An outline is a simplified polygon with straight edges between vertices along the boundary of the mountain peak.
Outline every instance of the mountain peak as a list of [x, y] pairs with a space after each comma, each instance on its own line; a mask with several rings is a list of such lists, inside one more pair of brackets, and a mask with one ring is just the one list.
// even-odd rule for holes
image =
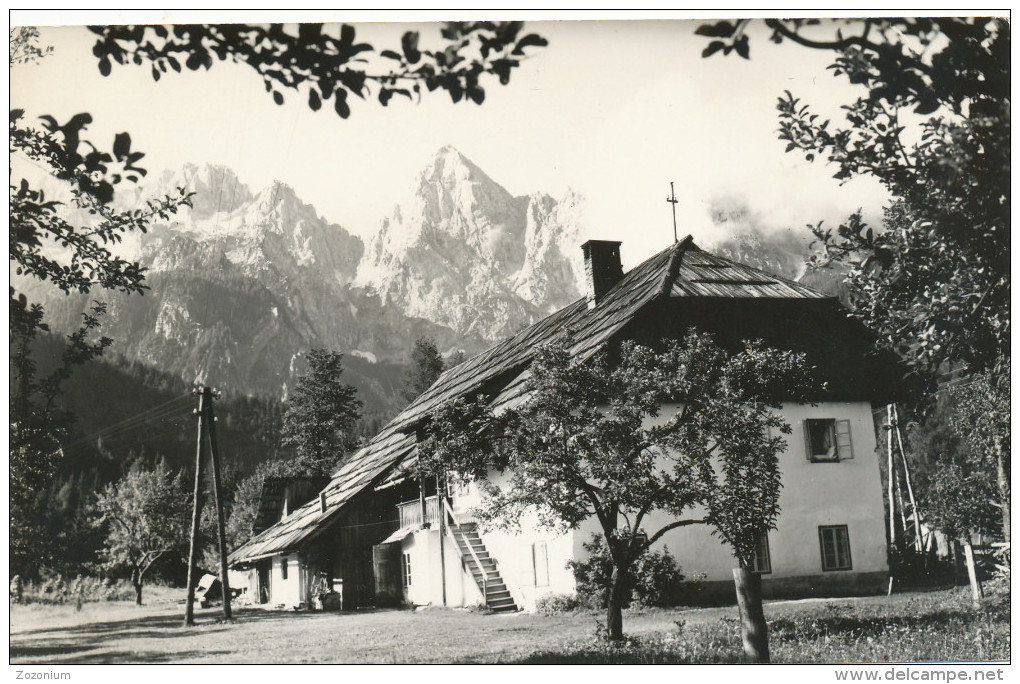
[[159, 194], [175, 194], [175, 188], [182, 187], [195, 194], [192, 200], [192, 216], [210, 216], [222, 211], [229, 213], [253, 197], [247, 185], [243, 184], [233, 170], [226, 166], [209, 163], [202, 164], [186, 163], [178, 170], [164, 172], [158, 182]]
[[473, 162], [457, 149], [451, 145], [445, 145], [439, 149], [421, 173], [421, 183], [430, 183], [467, 182], [494, 184], [494, 181]]

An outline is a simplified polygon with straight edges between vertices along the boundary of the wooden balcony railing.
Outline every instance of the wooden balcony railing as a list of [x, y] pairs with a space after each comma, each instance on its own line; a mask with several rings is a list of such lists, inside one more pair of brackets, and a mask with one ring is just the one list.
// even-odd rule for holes
[[423, 520], [420, 500], [398, 503], [399, 523], [401, 528], [409, 528], [414, 529], [423, 527], [426, 523], [430, 526], [439, 525], [440, 503], [436, 496], [432, 496], [425, 499], [425, 515]]

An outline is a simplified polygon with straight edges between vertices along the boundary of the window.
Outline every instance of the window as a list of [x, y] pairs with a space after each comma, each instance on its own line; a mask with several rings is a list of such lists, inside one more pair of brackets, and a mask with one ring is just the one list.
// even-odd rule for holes
[[853, 458], [849, 420], [821, 419], [809, 419], [804, 421], [807, 459], [813, 462], [836, 462]]
[[536, 542], [533, 546], [533, 554], [535, 585], [537, 587], [544, 587], [549, 585], [548, 553], [546, 542]]
[[823, 571], [844, 570], [851, 570], [852, 566], [848, 529], [847, 525], [836, 525], [834, 526], [819, 526], [819, 534], [822, 562]]
[[402, 583], [404, 588], [410, 587], [412, 583], [411, 568], [411, 555], [405, 552], [402, 556], [402, 563], [401, 567]]
[[471, 479], [467, 477], [463, 477], [451, 474], [447, 480], [447, 494], [449, 498], [462, 497], [467, 497], [470, 493]]
[[282, 556], [281, 559], [280, 564], [281, 580], [288, 580], [288, 560], [289, 560], [287, 556]]
[[767, 533], [763, 533], [759, 538], [755, 549], [755, 553], [753, 561], [752, 571], [759, 574], [768, 574], [772, 572], [771, 563], [770, 552]]

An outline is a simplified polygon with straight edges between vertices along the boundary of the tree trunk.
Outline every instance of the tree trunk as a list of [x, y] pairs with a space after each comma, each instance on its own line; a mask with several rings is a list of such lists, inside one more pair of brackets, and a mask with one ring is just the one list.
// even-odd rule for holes
[[[1001, 508], [1003, 524], [1003, 537], [1006, 544], [1010, 543], [1011, 530], [1010, 511], [1010, 479], [1006, 467], [1003, 450], [999, 444], [996, 453], [997, 468], [997, 482], [1000, 493]], [[1011, 555], [1011, 548], [1010, 553], [1007, 558]]]
[[968, 538], [964, 540], [964, 550], [968, 575], [972, 592], [972, 599], [975, 607], [980, 607], [983, 596], [982, 588], [977, 576], [972, 545], [970, 539]]
[[764, 616], [761, 595], [761, 577], [744, 567], [733, 568], [733, 574], [738, 604], [741, 626], [741, 635], [745, 657], [748, 661], [756, 663], [769, 663], [770, 659], [766, 621]]
[[133, 582], [136, 594], [136, 605], [141, 606], [142, 604], [142, 584], [141, 580], [137, 580], [139, 581]]
[[627, 569], [621, 569], [614, 564], [607, 604], [607, 635], [609, 640], [619, 640], [623, 639], [622, 622], [622, 612], [623, 604], [626, 598], [626, 585]]

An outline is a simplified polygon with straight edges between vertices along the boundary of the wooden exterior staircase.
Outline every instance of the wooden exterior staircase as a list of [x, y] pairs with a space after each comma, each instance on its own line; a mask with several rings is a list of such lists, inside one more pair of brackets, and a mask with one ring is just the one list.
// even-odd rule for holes
[[457, 544], [464, 570], [470, 574], [481, 591], [485, 605], [495, 612], [516, 612], [517, 607], [504, 581], [500, 576], [495, 560], [489, 554], [477, 531], [475, 523], [460, 524], [447, 503], [446, 508], [448, 524], [446, 528]]

